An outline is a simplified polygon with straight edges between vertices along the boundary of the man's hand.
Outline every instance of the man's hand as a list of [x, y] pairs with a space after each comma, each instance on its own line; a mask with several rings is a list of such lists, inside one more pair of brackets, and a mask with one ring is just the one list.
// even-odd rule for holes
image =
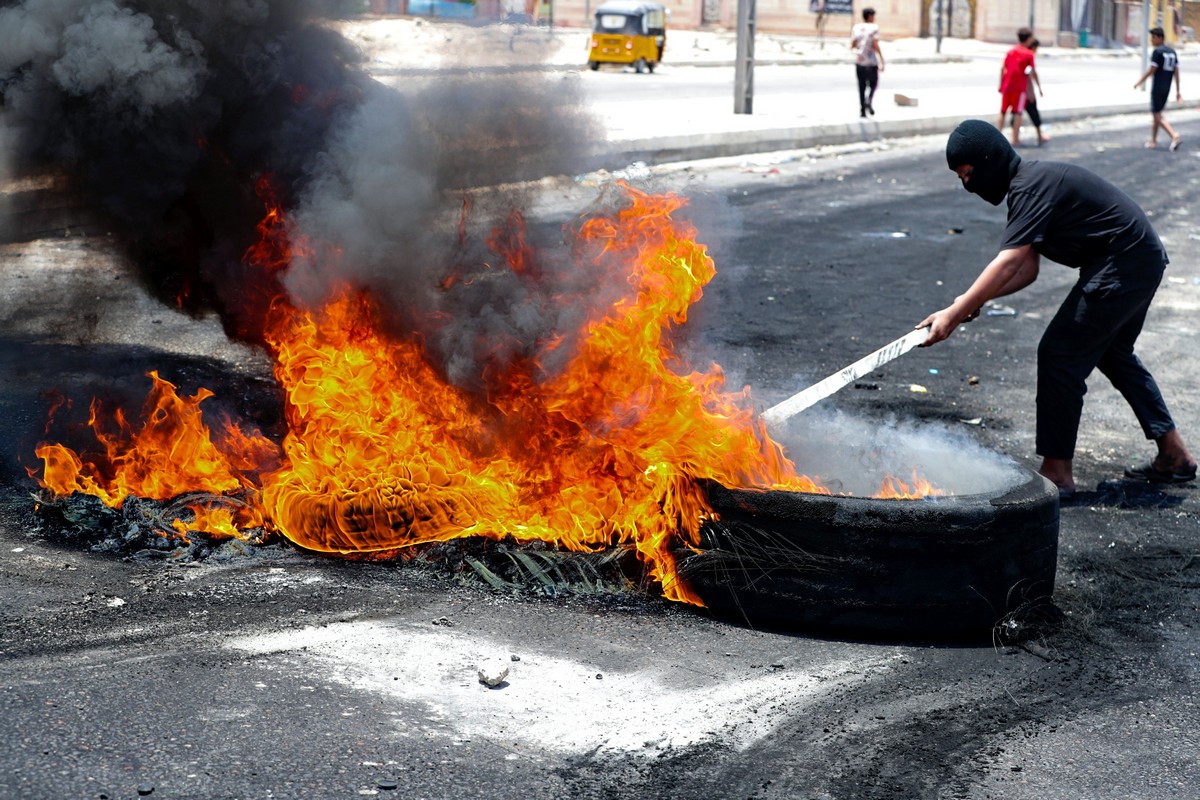
[[[948, 338], [961, 322], [956, 311], [951, 306], [931, 314], [915, 327], [918, 329], [923, 328], [929, 328], [929, 334], [925, 341], [919, 346], [926, 347], [931, 346]], [[979, 314], [976, 310], [975, 315]]]
[[960, 313], [954, 308], [961, 303], [962, 295], [955, 299], [955, 304], [929, 316], [915, 327], [919, 329], [929, 327], [930, 334], [926, 341], [919, 346], [930, 346], [946, 339], [961, 324], [973, 321], [980, 315], [982, 308], [978, 307], [960, 318]]

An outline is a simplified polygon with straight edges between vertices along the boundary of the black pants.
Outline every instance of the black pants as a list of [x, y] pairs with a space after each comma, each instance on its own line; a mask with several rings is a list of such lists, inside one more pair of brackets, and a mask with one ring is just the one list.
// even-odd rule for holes
[[1031, 98], [1027, 101], [1025, 110], [1035, 128], [1040, 129], [1041, 125], [1041, 118], [1036, 103]]
[[1147, 439], [1157, 439], [1176, 427], [1154, 378], [1134, 353], [1134, 344], [1141, 331], [1149, 306], [1163, 274], [1153, 266], [1146, 266], [1145, 273], [1125, 274], [1113, 266], [1080, 277], [1045, 331], [1038, 347], [1036, 452], [1046, 458], [1073, 459], [1088, 376], [1098, 367], [1128, 402]]
[[860, 113], [865, 115], [872, 108], [874, 95], [878, 84], [878, 66], [856, 65], [856, 70], [859, 96], [860, 100]]

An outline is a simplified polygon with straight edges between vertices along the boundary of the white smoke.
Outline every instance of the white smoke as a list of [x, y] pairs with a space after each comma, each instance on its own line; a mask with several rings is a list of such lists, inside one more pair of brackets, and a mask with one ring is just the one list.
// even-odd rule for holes
[[840, 411], [813, 408], [793, 417], [779, 439], [801, 473], [817, 478], [836, 493], [868, 497], [878, 492], [885, 477], [891, 475], [911, 485], [914, 474], [930, 482], [936, 488], [957, 495], [969, 495], [993, 492], [1017, 485], [1025, 474], [1022, 468], [1008, 457], [986, 449], [963, 431], [936, 424], [889, 418], [883, 421], [859, 419]]

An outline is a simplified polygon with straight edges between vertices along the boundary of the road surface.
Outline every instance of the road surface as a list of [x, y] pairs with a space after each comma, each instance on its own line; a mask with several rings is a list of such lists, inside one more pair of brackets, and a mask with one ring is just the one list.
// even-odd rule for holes
[[[1148, 454], [1121, 399], [1097, 380], [1088, 401], [1077, 466], [1083, 501], [1063, 511], [1057, 602], [1066, 622], [1017, 646], [936, 647], [918, 643], [839, 641], [748, 628], [630, 591], [601, 596], [515, 595], [399, 564], [350, 562], [299, 553], [285, 545], [223, 551], [182, 565], [144, 554], [100, 552], [40, 522], [29, 494], [35, 487], [16, 463], [5, 463], [0, 533], [0, 798], [229, 798], [403, 796], [415, 798], [816, 798], [820, 800], [1116, 800], [1196, 796], [1200, 669], [1194, 553], [1200, 504], [1194, 487], [1147, 489], [1119, 481], [1120, 468]], [[653, 172], [640, 186], [682, 191], [719, 270], [691, 322], [693, 351], [716, 359], [766, 405], [882, 343], [952, 297], [987, 259], [1001, 231], [1001, 212], [964, 193], [945, 168], [940, 136], [881, 149], [825, 149], [770, 162], [691, 164]], [[97, 386], [138, 392], [148, 368], [260, 409], [272, 397], [266, 362], [225, 339], [215, 321], [189, 318], [145, 298], [103, 236], [69, 226], [12, 239], [0, 249], [3, 313], [0, 416], [7, 452], [27, 462], [50, 388], [82, 399]], [[1071, 276], [1048, 266], [1039, 282], [1011, 300], [1015, 316], [984, 317], [935, 348], [913, 352], [871, 378], [876, 388], [848, 389], [811, 418], [816, 429], [944, 431], [1031, 464], [1033, 366], [1038, 336]], [[1193, 209], [1200, 203], [1194, 152], [1145, 152], [1140, 117], [1064, 132], [1052, 145], [1056, 157], [1084, 161], [1122, 185], [1151, 211], [1172, 252], [1172, 266], [1140, 344], [1193, 442], [1200, 415], [1195, 313], [1200, 301]], [[553, 229], [594, 203], [603, 187], [570, 180], [547, 185], [530, 211], [535, 224]], [[484, 661], [511, 665], [507, 685], [488, 690], [475, 675]], [[52, 205], [64, 199], [17, 189], [10, 199]], [[1200, 142], [1200, 125], [1193, 118], [1181, 130]]]

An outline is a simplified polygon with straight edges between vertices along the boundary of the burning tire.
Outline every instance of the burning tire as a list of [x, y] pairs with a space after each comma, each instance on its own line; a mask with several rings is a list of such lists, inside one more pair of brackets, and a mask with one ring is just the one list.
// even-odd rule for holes
[[1053, 611], [1049, 600], [1054, 586], [1058, 536], [1058, 497], [1054, 487], [1037, 474], [1023, 470], [1026, 479], [1017, 486], [991, 494], [904, 501], [709, 487], [709, 499], [721, 520], [705, 527], [700, 551], [680, 555], [678, 571], [713, 613], [752, 625], [887, 639], [955, 640], [989, 637], [1002, 621], [1014, 635], [1023, 611]]

